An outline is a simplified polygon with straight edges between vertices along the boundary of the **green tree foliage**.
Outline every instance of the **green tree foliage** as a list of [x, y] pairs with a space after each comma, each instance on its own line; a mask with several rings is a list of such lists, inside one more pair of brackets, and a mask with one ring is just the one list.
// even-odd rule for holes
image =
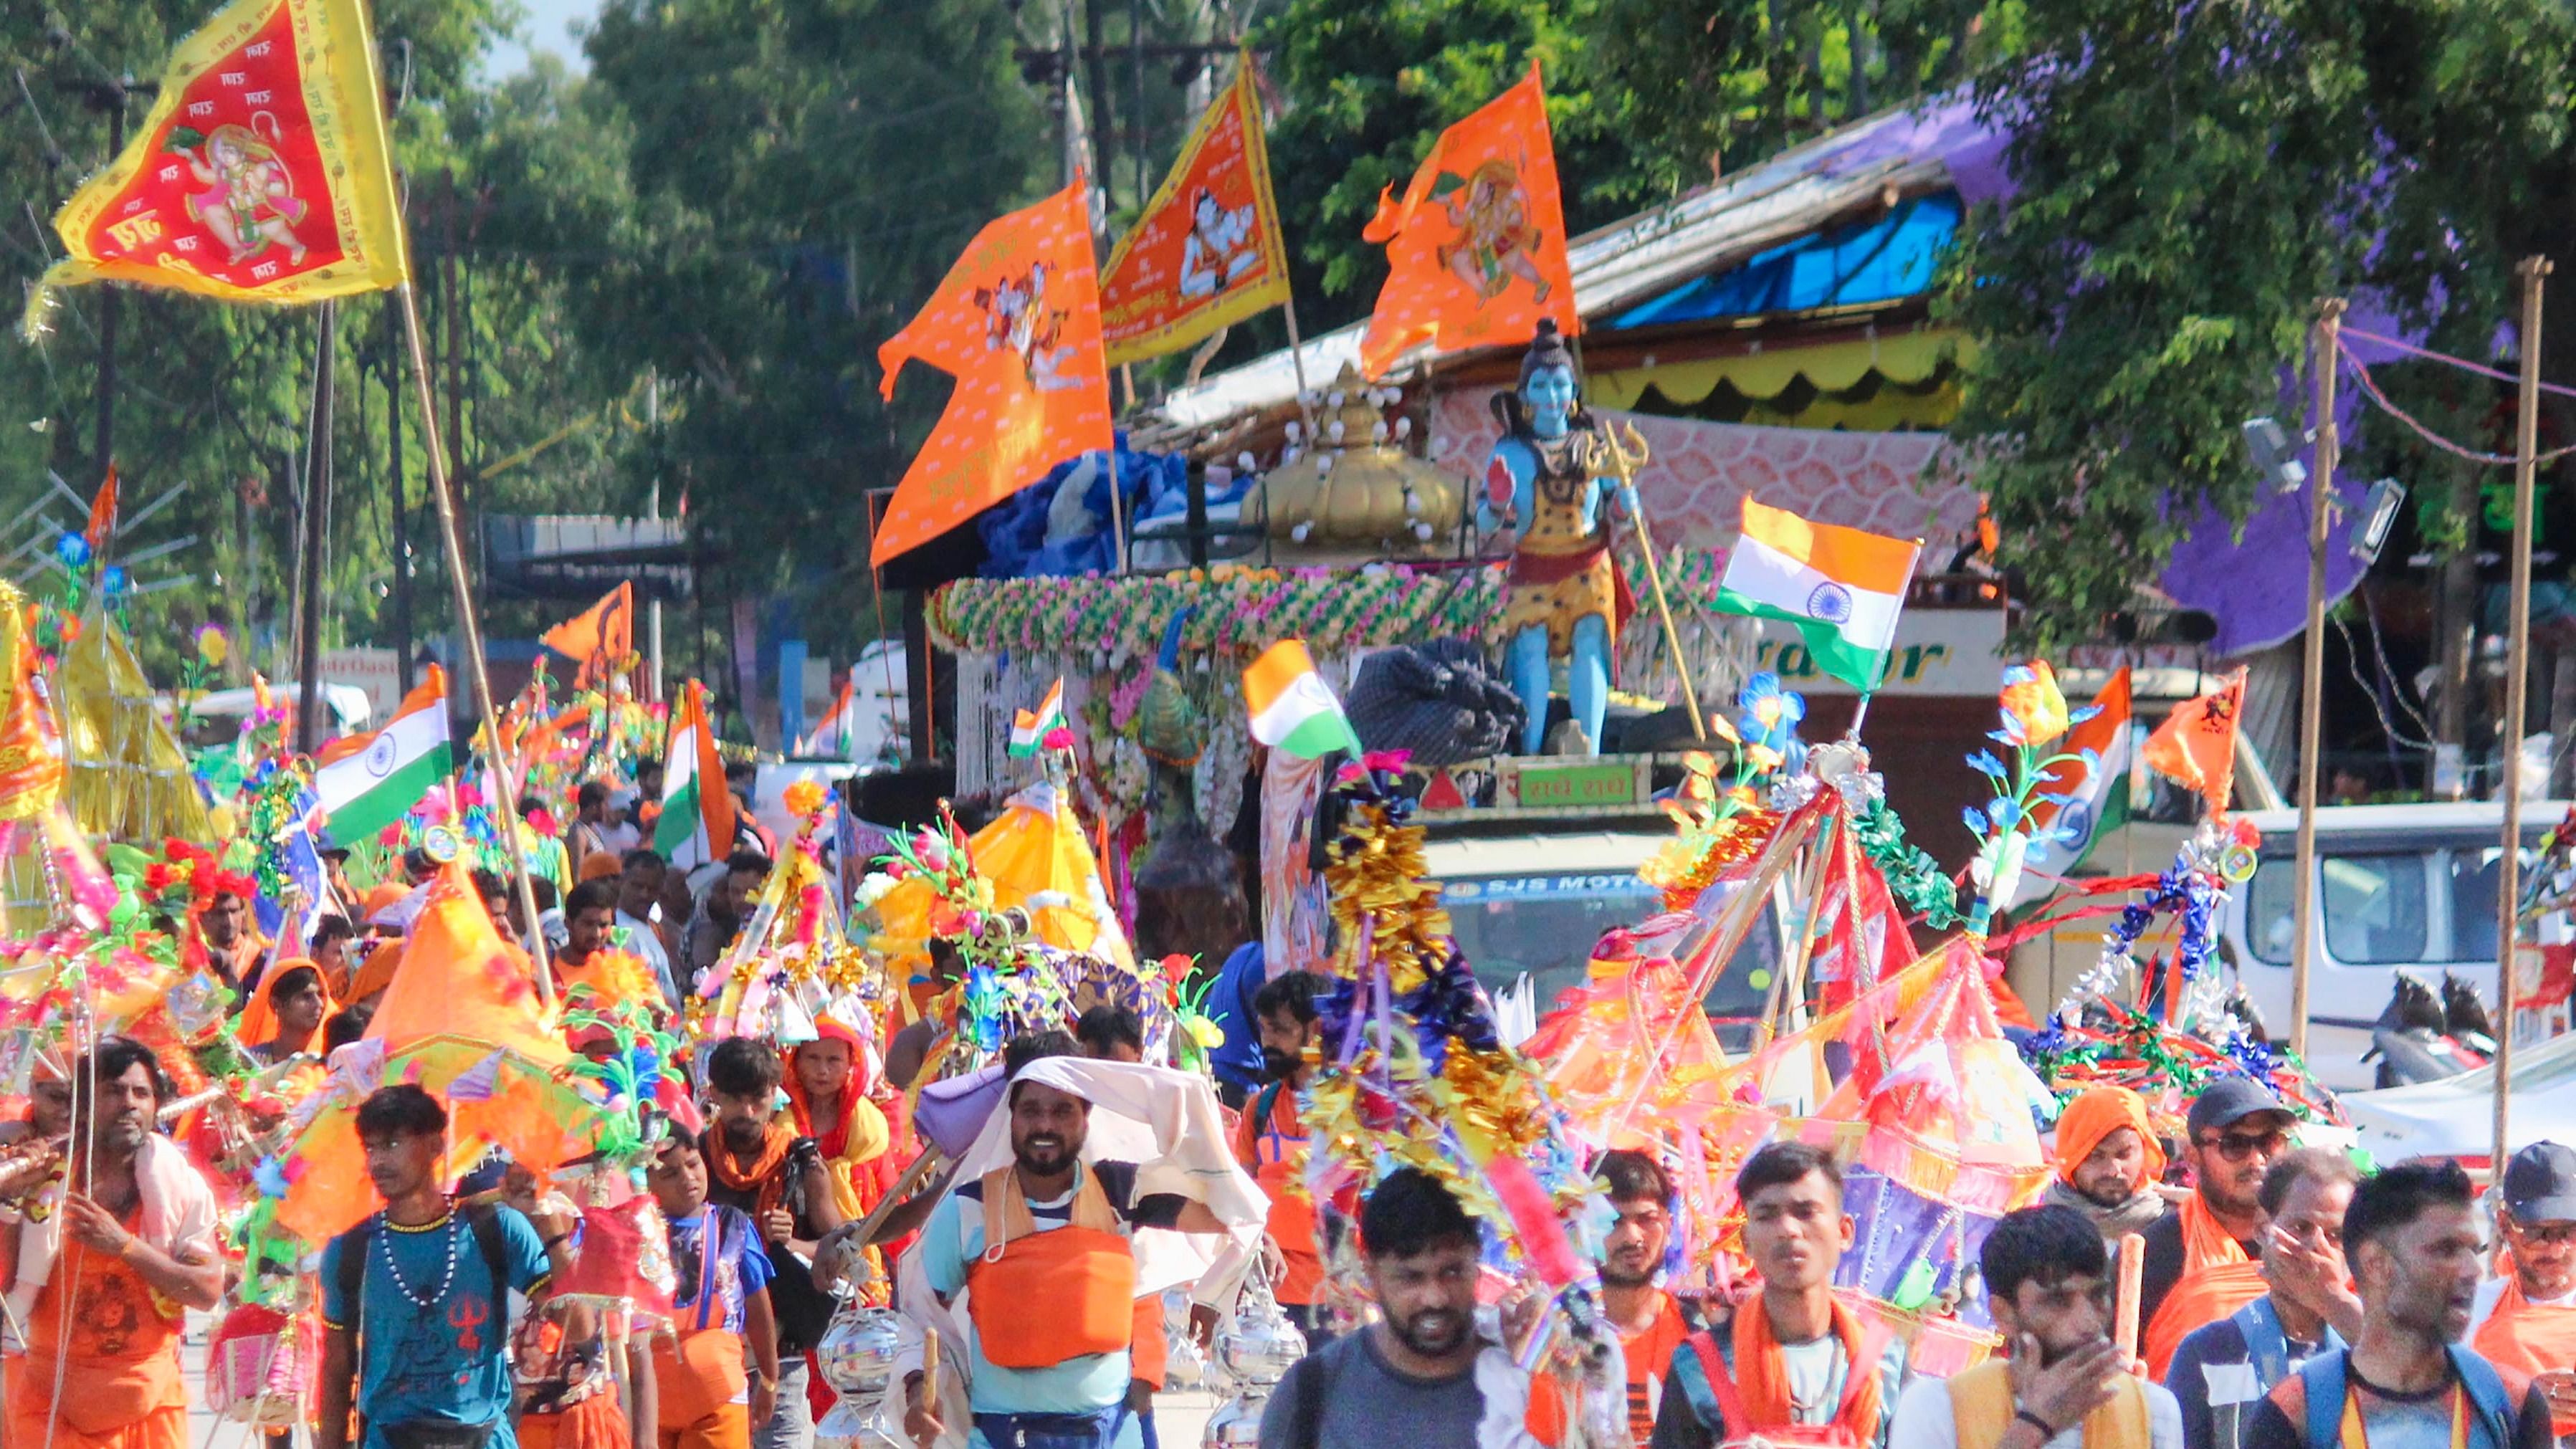
[[2302, 359], [2317, 297], [2375, 295], [2452, 351], [2483, 355], [2498, 321], [2512, 315], [2512, 262], [2542, 244], [2565, 205], [2570, 19], [2564, 8], [2500, 0], [2293, 0], [2179, 7], [2157, 0], [2026, 0], [2027, 63], [1984, 74], [1980, 104], [2017, 131], [2010, 158], [2020, 189], [2007, 208], [1978, 217], [1947, 307], [1980, 344], [1955, 436], [1978, 448], [2009, 562], [2023, 570], [2036, 644], [2084, 638], [2159, 570], [2205, 500], [2241, 519], [2256, 493], [2236, 432], [2247, 415], [2284, 411], [2285, 368]]

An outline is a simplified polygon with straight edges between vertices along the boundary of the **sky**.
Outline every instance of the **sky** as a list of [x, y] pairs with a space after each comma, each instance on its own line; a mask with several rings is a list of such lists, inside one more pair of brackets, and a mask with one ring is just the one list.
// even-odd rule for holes
[[587, 21], [597, 10], [597, 0], [520, 0], [529, 18], [523, 32], [530, 38], [527, 45], [504, 41], [486, 59], [486, 76], [497, 80], [523, 71], [530, 49], [551, 51], [563, 58], [576, 74], [586, 69], [586, 61], [569, 28], [574, 21]]

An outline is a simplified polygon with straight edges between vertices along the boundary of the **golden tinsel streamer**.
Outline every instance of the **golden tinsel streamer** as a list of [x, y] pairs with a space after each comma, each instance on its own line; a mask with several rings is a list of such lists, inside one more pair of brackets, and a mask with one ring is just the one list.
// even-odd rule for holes
[[1345, 833], [1357, 844], [1333, 843], [1325, 875], [1343, 946], [1336, 964], [1343, 976], [1358, 977], [1363, 916], [1371, 919], [1375, 960], [1385, 966], [1392, 991], [1400, 996], [1420, 988], [1437, 957], [1446, 950], [1451, 921], [1437, 903], [1439, 890], [1425, 881], [1422, 826], [1390, 824], [1385, 805], [1369, 801], [1352, 807], [1356, 824]]

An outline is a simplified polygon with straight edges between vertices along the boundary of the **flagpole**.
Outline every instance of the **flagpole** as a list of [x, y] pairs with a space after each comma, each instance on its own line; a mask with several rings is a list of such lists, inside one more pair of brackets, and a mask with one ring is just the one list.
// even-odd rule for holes
[[2339, 326], [2346, 304], [2339, 298], [2321, 299], [2313, 335], [2316, 399], [2315, 464], [2308, 537], [2310, 569], [2305, 627], [2293, 913], [2295, 925], [2292, 957], [2290, 1051], [2304, 1061], [2307, 1053], [2312, 947], [2316, 918], [2316, 820], [2321, 745], [2325, 597], [2332, 488], [2339, 447], [2335, 402], [2339, 365]]
[[2528, 699], [2530, 587], [2539, 400], [2539, 368], [2543, 283], [2552, 266], [2546, 258], [2532, 255], [2518, 266], [2524, 294], [2519, 333], [2520, 357], [2511, 561], [2503, 773], [2503, 820], [2497, 891], [2499, 935], [2493, 1096], [2493, 1168], [2500, 1175], [2508, 1159], [2515, 975], [2521, 887], [2520, 872], [2523, 737]]
[[[418, 404], [424, 416], [423, 439], [429, 490], [437, 511], [442, 546], [458, 613], [458, 622], [483, 733], [498, 753], [500, 737], [480, 628], [461, 547], [446, 458], [436, 421], [437, 415], [414, 287], [407, 279], [396, 288]], [[493, 806], [512, 869], [516, 893], [529, 930], [527, 943], [533, 960], [535, 982], [542, 1008], [551, 1013], [557, 1006], [544, 933], [520, 833], [520, 819], [512, 792], [504, 790]]]
[[325, 299], [318, 307], [319, 340], [315, 397], [303, 503], [301, 572], [296, 628], [299, 687], [295, 747], [299, 753], [311, 754], [322, 741], [319, 631], [322, 614], [320, 589], [333, 477], [336, 346], [338, 331], [337, 300]]

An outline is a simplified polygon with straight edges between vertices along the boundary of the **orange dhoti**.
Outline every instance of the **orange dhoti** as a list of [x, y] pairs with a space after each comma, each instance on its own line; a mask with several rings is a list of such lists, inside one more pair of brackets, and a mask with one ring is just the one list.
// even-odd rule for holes
[[67, 1235], [53, 1272], [27, 1316], [28, 1353], [5, 1361], [5, 1431], [0, 1441], [12, 1445], [46, 1445], [59, 1449], [188, 1449], [188, 1416], [178, 1350], [182, 1317], [179, 1307], [162, 1299], [121, 1258], [95, 1252]]

